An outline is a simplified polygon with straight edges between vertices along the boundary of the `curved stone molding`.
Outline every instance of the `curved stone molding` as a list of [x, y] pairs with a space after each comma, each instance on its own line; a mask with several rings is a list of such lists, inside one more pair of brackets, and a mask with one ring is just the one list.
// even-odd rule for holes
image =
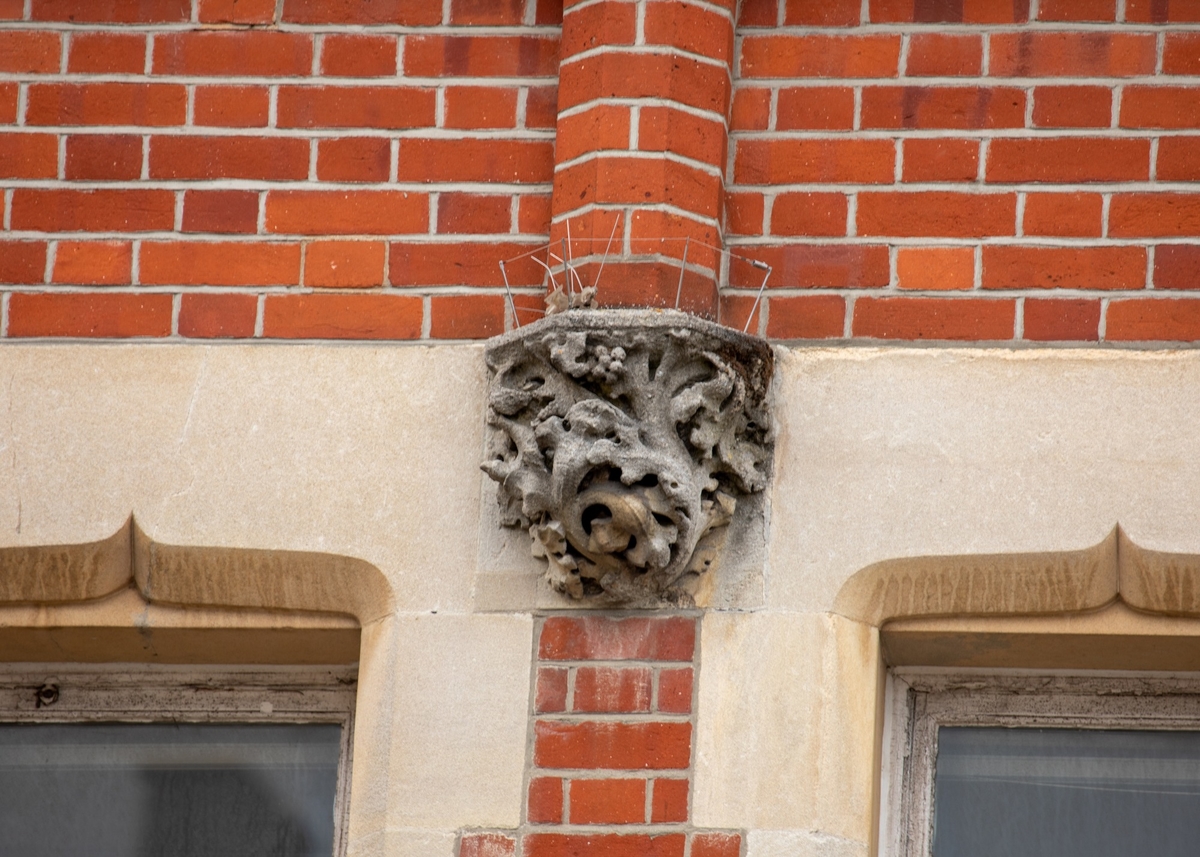
[[1078, 551], [1041, 553], [920, 557], [881, 561], [858, 571], [845, 583], [835, 599], [834, 612], [863, 623], [879, 626], [890, 620], [910, 617], [1036, 615], [1084, 611], [1101, 607], [1117, 598], [1119, 590], [1118, 529], [1092, 548]]
[[595, 597], [598, 602], [642, 606], [664, 603], [690, 604], [700, 575], [715, 566], [739, 497], [764, 489], [770, 470], [773, 449], [767, 405], [774, 356], [765, 342], [677, 311], [633, 310], [574, 310], [551, 316], [490, 341], [485, 355], [491, 374], [487, 419], [492, 430], [484, 469], [497, 483], [503, 525], [529, 529], [535, 555], [547, 559], [547, 580], [553, 588], [576, 598]]
[[361, 559], [314, 552], [176, 546], [159, 544], [148, 538], [131, 519], [112, 536], [99, 542], [80, 545], [0, 548], [0, 604], [60, 604], [98, 599], [132, 586], [148, 603], [184, 607], [241, 608], [350, 614], [363, 625], [390, 612], [391, 602], [387, 581], [377, 567]]
[[1133, 609], [1153, 613], [1191, 617], [1200, 616], [1200, 555], [1166, 553], [1138, 547], [1122, 531], [1119, 535], [1120, 579], [1120, 594], [1123, 601]]

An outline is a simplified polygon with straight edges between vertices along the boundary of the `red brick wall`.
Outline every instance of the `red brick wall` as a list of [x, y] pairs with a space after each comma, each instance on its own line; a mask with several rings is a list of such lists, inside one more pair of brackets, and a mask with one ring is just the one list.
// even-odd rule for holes
[[532, 750], [523, 826], [515, 831], [465, 831], [459, 843], [459, 857], [691, 857], [739, 857], [743, 850], [740, 832], [695, 829], [690, 823], [696, 672], [698, 665], [698, 622], [696, 616], [623, 617], [573, 614], [539, 620], [531, 717]]
[[[1200, 255], [1200, 2], [1172, 0], [567, 0], [506, 0], [0, 0], [0, 336], [41, 337], [472, 339], [493, 335], [513, 323], [496, 262], [572, 232], [587, 277], [614, 222], [620, 229], [600, 297], [611, 304], [661, 305], [673, 302], [684, 238], [691, 239], [682, 305], [741, 327], [762, 275], [705, 247], [719, 245], [774, 265], [768, 296], [750, 327], [774, 338], [1072, 342], [1200, 341], [1200, 300], [1192, 297]], [[527, 262], [509, 267], [523, 321], [534, 318], [544, 284], [541, 270]]]

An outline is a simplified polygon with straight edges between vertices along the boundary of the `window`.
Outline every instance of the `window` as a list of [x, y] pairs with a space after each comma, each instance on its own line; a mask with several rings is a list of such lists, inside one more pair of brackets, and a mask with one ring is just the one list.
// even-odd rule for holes
[[0, 853], [36, 857], [164, 855], [175, 857], [332, 857], [343, 854], [355, 683], [353, 669], [186, 669], [136, 665], [114, 665], [96, 669], [15, 667], [0, 675]]
[[889, 766], [882, 786], [881, 853], [895, 857], [1098, 857], [1151, 854], [1157, 857], [1192, 857], [1200, 848], [1200, 678], [1120, 675], [1019, 675], [1001, 672], [968, 675], [938, 671], [906, 671], [890, 675], [885, 751]]

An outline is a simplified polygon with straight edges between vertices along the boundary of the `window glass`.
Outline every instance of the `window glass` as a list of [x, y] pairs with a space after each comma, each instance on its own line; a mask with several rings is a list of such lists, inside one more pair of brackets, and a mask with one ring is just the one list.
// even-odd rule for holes
[[36, 857], [125, 857], [129, 855], [171, 855], [175, 857], [330, 857], [334, 853], [335, 809], [342, 727], [338, 724], [120, 723], [0, 723], [0, 853]]
[[934, 790], [933, 857], [1119, 857], [1144, 854], [1156, 857], [1193, 857], [1200, 853], [1200, 732], [1041, 728], [943, 727], [938, 729]]

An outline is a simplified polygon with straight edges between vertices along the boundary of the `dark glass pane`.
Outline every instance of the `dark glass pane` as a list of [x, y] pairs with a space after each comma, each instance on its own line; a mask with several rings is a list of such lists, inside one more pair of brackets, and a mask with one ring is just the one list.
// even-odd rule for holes
[[938, 734], [933, 857], [1196, 857], [1200, 852], [1200, 732], [1174, 732], [941, 727]]
[[0, 854], [24, 857], [315, 857], [331, 857], [340, 739], [339, 725], [171, 724], [0, 724]]

